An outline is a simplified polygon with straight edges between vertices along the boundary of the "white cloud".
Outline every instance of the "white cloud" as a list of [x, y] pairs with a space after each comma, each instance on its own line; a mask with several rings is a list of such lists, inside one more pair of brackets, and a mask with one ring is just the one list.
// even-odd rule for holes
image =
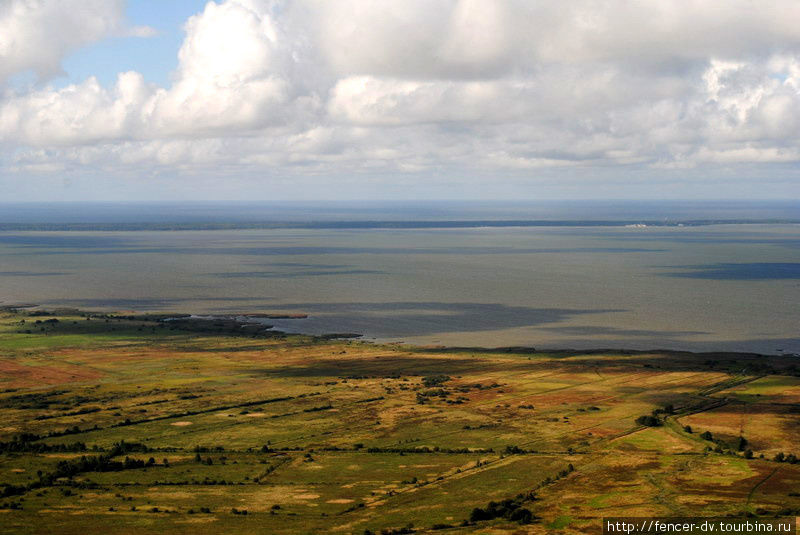
[[[120, 169], [242, 173], [335, 175], [378, 170], [435, 175], [456, 175], [470, 169], [487, 174], [506, 171], [537, 176], [542, 169], [615, 173], [614, 169], [680, 169], [749, 163], [761, 165], [800, 163], [800, 69], [800, 3], [780, 0], [755, 4], [747, 0], [631, 3], [623, 0], [536, 3], [523, 0], [375, 0], [222, 0], [209, 3], [187, 22], [172, 85], [157, 88], [136, 72], [120, 73], [114, 86], [104, 87], [94, 78], [60, 89], [45, 87], [22, 93], [8, 90], [0, 100], [0, 141], [13, 169]], [[124, 29], [121, 2], [98, 1], [96, 16], [63, 24], [63, 31], [52, 32], [63, 2], [7, 0], [0, 9], [0, 80], [28, 68], [46, 77], [57, 71], [64, 53], [115, 32], [151, 36], [150, 28]]]
[[174, 83], [170, 88], [158, 88], [149, 84], [136, 72], [120, 73], [114, 88], [103, 88], [95, 78], [57, 90], [50, 88], [8, 98], [0, 107], [0, 139], [21, 141], [36, 146], [80, 144], [129, 139], [188, 137], [198, 137], [250, 130], [295, 120], [303, 114], [302, 108], [317, 105], [312, 97], [293, 94], [292, 82], [288, 76], [287, 51], [270, 16], [253, 2], [238, 0], [219, 5], [209, 2], [203, 12], [190, 18], [186, 25], [186, 38], [179, 52], [179, 64]]
[[529, 70], [550, 63], [618, 62], [636, 67], [681, 69], [691, 62], [705, 62], [711, 57], [725, 59], [768, 55], [783, 48], [796, 48], [800, 42], [800, 4], [791, 0], [773, 0], [756, 4], [748, 0], [731, 0], [721, 3], [710, 0], [629, 2], [624, 0], [580, 0], [564, 3], [500, 0], [492, 2], [477, 0], [381, 0], [366, 2], [362, 0], [306, 0], [291, 3], [294, 25], [312, 28], [310, 36], [338, 75], [367, 74], [416, 78], [487, 77], [505, 75], [520, 69]]
[[61, 71], [61, 60], [69, 53], [82, 46], [112, 34], [120, 29], [124, 14], [124, 0], [1, 0], [0, 5], [0, 84], [14, 74], [31, 70], [43, 79], [56, 75]]

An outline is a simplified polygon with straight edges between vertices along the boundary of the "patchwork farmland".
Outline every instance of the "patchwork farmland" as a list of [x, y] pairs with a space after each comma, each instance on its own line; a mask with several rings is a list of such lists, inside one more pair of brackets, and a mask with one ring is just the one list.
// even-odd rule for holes
[[800, 371], [797, 358], [746, 354], [603, 351], [538, 352], [532, 349], [423, 348], [260, 332], [232, 321], [167, 321], [159, 316], [97, 314], [72, 310], [48, 311], [5, 310], [0, 316], [0, 533], [28, 534], [145, 533], [305, 534], [310, 533], [598, 533], [602, 516], [794, 516], [800, 512]]

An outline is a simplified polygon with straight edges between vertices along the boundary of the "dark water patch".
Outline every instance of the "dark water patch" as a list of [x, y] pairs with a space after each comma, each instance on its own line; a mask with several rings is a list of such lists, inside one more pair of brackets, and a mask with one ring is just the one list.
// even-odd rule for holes
[[793, 237], [782, 237], [779, 233], [766, 230], [762, 232], [750, 232], [740, 231], [735, 233], [725, 232], [700, 232], [693, 230], [689, 232], [679, 229], [664, 231], [655, 231], [651, 229], [625, 229], [614, 231], [596, 231], [592, 229], [565, 229], [557, 234], [566, 236], [602, 238], [626, 243], [643, 241], [664, 244], [672, 243], [681, 244], [725, 244], [748, 245], [772, 245], [790, 248], [800, 248], [800, 239]]
[[767, 280], [800, 279], [800, 263], [772, 262], [756, 262], [752, 263], [720, 263], [708, 265], [690, 266], [681, 266], [681, 268], [691, 270], [684, 272], [674, 272], [666, 275], [673, 277], [718, 280]]
[[279, 329], [299, 329], [302, 333], [319, 334], [335, 331], [355, 332], [380, 338], [427, 335], [452, 332], [475, 332], [520, 327], [531, 327], [570, 320], [576, 316], [599, 313], [624, 312], [617, 309], [586, 309], [542, 308], [506, 305], [494, 303], [398, 302], [380, 303], [303, 303], [281, 304], [281, 309], [301, 311], [310, 315], [308, 319], [291, 324], [278, 320], [269, 320]]
[[[313, 264], [298, 262], [270, 262], [265, 266], [274, 267], [284, 267], [306, 269], [327, 269], [332, 270], [350, 268], [353, 267], [345, 264]], [[260, 263], [252, 262], [247, 265], [264, 265]]]

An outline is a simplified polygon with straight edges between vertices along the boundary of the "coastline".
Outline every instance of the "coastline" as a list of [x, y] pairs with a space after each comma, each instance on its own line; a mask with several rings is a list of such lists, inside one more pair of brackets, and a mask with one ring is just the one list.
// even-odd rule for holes
[[641, 349], [621, 346], [598, 346], [586, 348], [566, 347], [551, 347], [524, 345], [501, 345], [493, 346], [429, 344], [400, 341], [378, 341], [368, 338], [363, 333], [347, 332], [335, 332], [313, 333], [281, 330], [261, 320], [299, 320], [308, 319], [311, 315], [302, 313], [268, 312], [246, 312], [223, 314], [202, 314], [171, 312], [157, 313], [129, 311], [95, 311], [76, 308], [50, 308], [37, 304], [0, 305], [0, 312], [21, 313], [36, 317], [49, 317], [63, 315], [76, 315], [88, 318], [153, 322], [188, 331], [241, 336], [288, 337], [295, 336], [318, 340], [343, 340], [376, 346], [382, 346], [420, 352], [429, 352], [534, 354], [539, 353], [556, 356], [617, 354], [634, 356], [658, 354], [662, 355], [756, 359], [773, 358], [797, 359], [800, 364], [800, 354], [791, 352], [766, 353], [750, 351], [734, 351], [723, 349], [714, 349], [698, 351], [659, 347]]

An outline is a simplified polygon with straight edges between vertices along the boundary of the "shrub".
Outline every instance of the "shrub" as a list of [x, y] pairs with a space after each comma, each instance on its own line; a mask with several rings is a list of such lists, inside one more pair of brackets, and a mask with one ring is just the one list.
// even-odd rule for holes
[[476, 507], [472, 511], [469, 518], [470, 522], [476, 522], [486, 520], [488, 520], [492, 518], [487, 511], [481, 508]]
[[644, 415], [637, 418], [635, 422], [639, 425], [642, 425], [650, 427], [656, 427], [661, 425], [660, 420], [654, 416], [648, 415]]
[[512, 521], [516, 522], [522, 525], [531, 523], [533, 519], [533, 515], [529, 509], [525, 508], [520, 508], [515, 510], [509, 515], [508, 519]]
[[524, 495], [520, 495], [513, 499], [506, 499], [500, 502], [490, 501], [486, 508], [474, 508], [470, 515], [470, 522], [475, 522], [494, 519], [495, 518], [502, 518], [522, 524], [528, 524], [532, 522], [534, 517], [530, 510], [522, 507], [522, 503], [528, 498]]
[[438, 386], [450, 380], [450, 377], [446, 375], [435, 375], [431, 376], [427, 376], [422, 378], [423, 385], [429, 388], [433, 387]]

